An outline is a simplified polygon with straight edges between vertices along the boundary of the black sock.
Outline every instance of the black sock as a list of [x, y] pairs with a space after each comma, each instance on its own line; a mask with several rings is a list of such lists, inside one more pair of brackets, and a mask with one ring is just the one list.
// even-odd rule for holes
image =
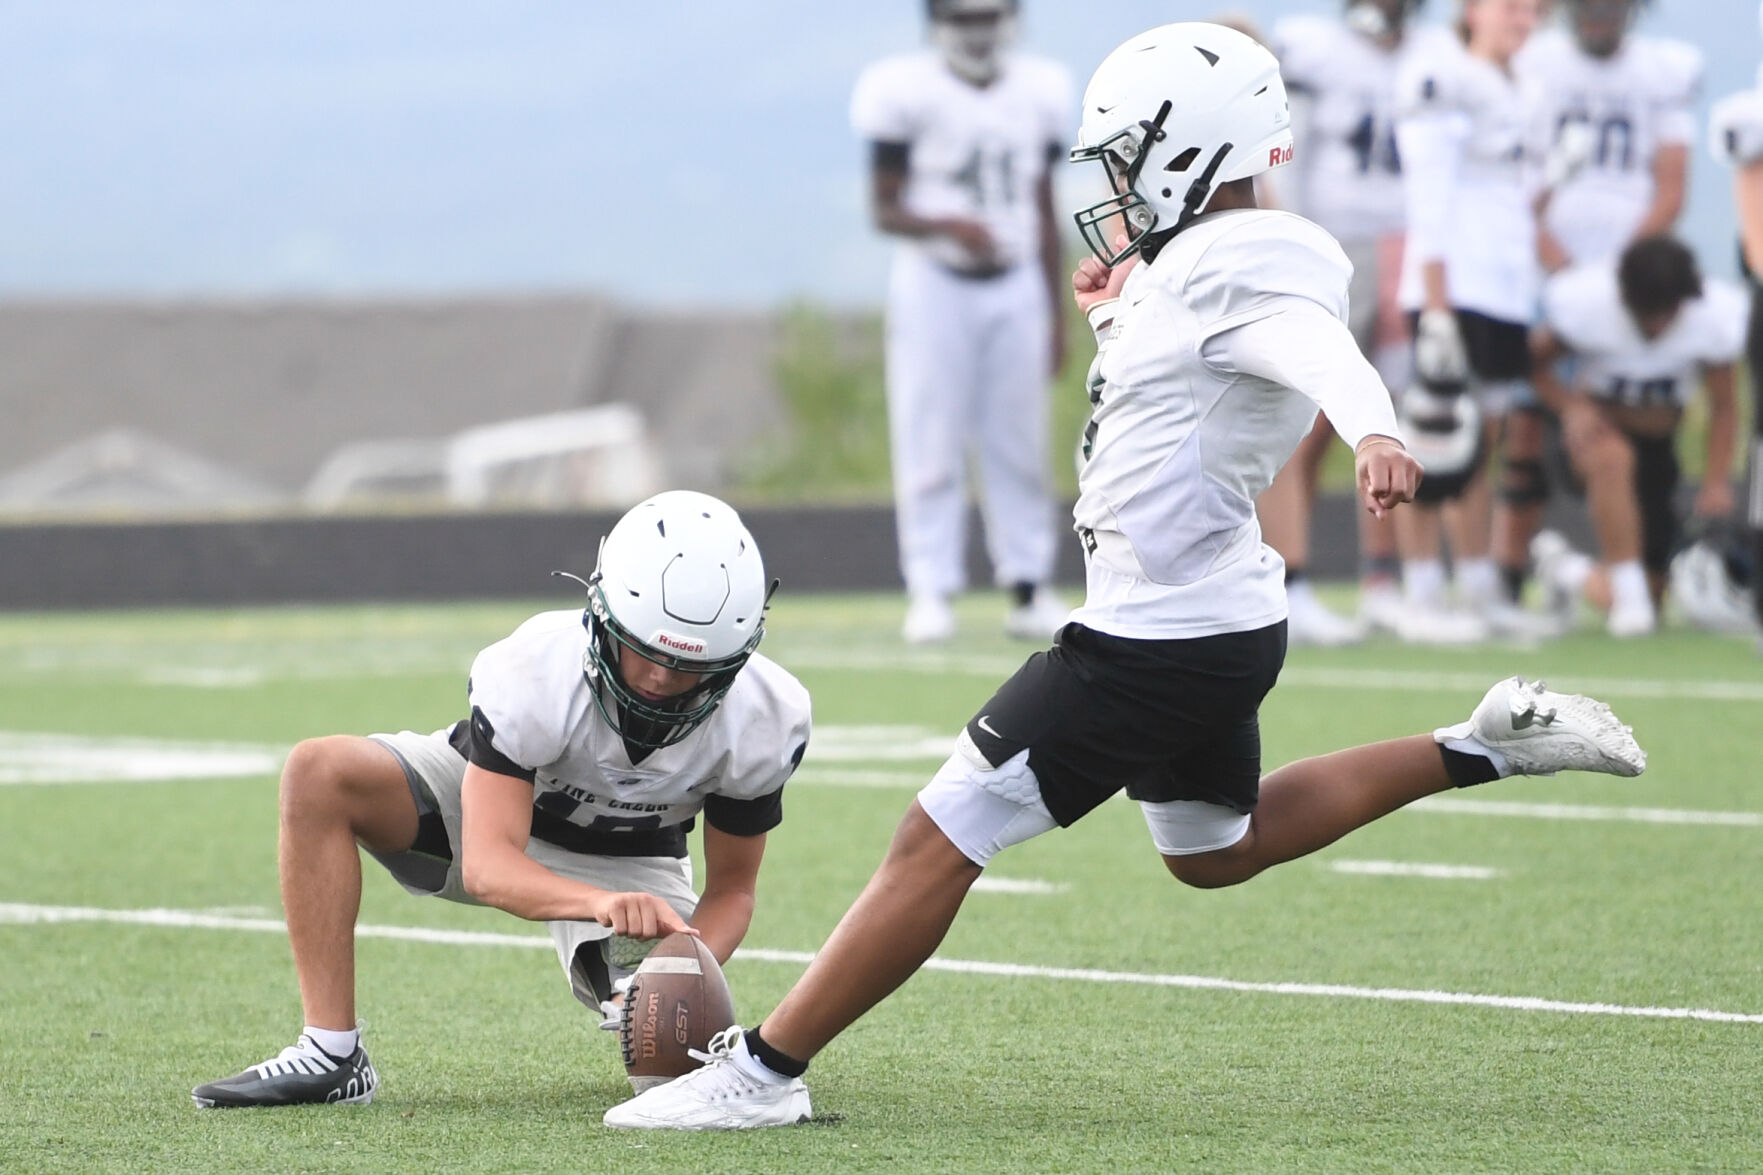
[[1485, 756], [1451, 749], [1440, 744], [1440, 749], [1445, 769], [1453, 787], [1462, 788], [1493, 781], [1501, 777], [1491, 760]]
[[1304, 582], [1307, 578], [1307, 567], [1287, 563], [1284, 575], [1284, 583], [1289, 587], [1294, 584]]
[[1507, 602], [1516, 604], [1520, 601], [1527, 576], [1527, 569], [1522, 566], [1503, 566], [1499, 571]]
[[1031, 582], [1023, 581], [1013, 584], [1010, 589], [1014, 605], [1018, 607], [1027, 607], [1033, 603], [1036, 592], [1036, 585]]
[[807, 1071], [808, 1063], [791, 1057], [776, 1049], [763, 1040], [759, 1026], [745, 1033], [745, 1041], [749, 1052], [767, 1068], [785, 1077], [799, 1078]]

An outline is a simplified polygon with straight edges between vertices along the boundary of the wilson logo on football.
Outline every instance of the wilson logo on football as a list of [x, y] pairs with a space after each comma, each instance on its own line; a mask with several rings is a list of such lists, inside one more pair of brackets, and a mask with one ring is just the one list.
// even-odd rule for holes
[[679, 636], [664, 631], [656, 633], [651, 643], [656, 647], [679, 653], [701, 657], [707, 653], [708, 645], [704, 640]]
[[1293, 162], [1295, 151], [1293, 146], [1289, 145], [1284, 147], [1275, 147], [1270, 149], [1269, 166], [1274, 167]]

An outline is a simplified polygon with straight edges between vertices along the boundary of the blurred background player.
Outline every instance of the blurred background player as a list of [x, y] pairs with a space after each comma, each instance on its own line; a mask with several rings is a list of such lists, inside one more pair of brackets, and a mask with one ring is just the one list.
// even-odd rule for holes
[[1752, 307], [1747, 350], [1752, 392], [1752, 437], [1747, 518], [1752, 540], [1751, 586], [1756, 620], [1763, 625], [1763, 68], [1759, 69], [1758, 88], [1730, 96], [1716, 105], [1711, 118], [1711, 139], [1716, 156], [1736, 167], [1734, 193], [1741, 233], [1741, 263], [1751, 285]]
[[[1322, 226], [1339, 241], [1353, 265], [1349, 324], [1362, 351], [1391, 388], [1403, 388], [1411, 375], [1411, 345], [1395, 302], [1406, 216], [1395, 130], [1395, 80], [1400, 65], [1418, 46], [1448, 33], [1412, 23], [1423, 0], [1349, 0], [1341, 18], [1301, 15], [1279, 20], [1270, 39], [1291, 96], [1297, 149], [1293, 166], [1281, 174], [1277, 200]], [[1310, 523], [1321, 464], [1335, 430], [1320, 416], [1313, 431], [1256, 504], [1266, 541], [1286, 559], [1290, 638], [1293, 644], [1335, 645], [1358, 640], [1368, 626], [1395, 629], [1400, 607], [1399, 572], [1393, 524], [1360, 511], [1361, 589], [1358, 623], [1331, 612], [1319, 601], [1308, 581]]]
[[898, 238], [887, 304], [886, 379], [901, 568], [909, 599], [902, 635], [913, 644], [949, 639], [957, 627], [949, 599], [965, 586], [967, 457], [976, 457], [987, 546], [997, 582], [1014, 593], [1005, 630], [1021, 639], [1047, 639], [1068, 614], [1049, 588], [1056, 543], [1049, 477], [1049, 379], [1063, 365], [1064, 335], [1057, 314], [1064, 282], [1049, 167], [1063, 152], [1072, 101], [1072, 84], [1062, 65], [1009, 50], [1019, 9], [1016, 0], [928, 0], [933, 49], [884, 59], [863, 72], [852, 99], [852, 125], [870, 145], [873, 212], [877, 228]]
[[[652, 940], [689, 927], [722, 962], [748, 931], [767, 833], [782, 820], [781, 790], [805, 752], [810, 726], [809, 694], [792, 675], [757, 653], [770, 594], [759, 550], [733, 509], [707, 494], [672, 490], [639, 503], [603, 538], [586, 608], [543, 612], [476, 656], [468, 682], [470, 716], [441, 731], [319, 738], [298, 744], [287, 760], [281, 780], [280, 881], [306, 1025], [297, 1042], [277, 1056], [192, 1091], [198, 1107], [370, 1103], [379, 1082], [356, 1029], [354, 937], [362, 886], [358, 847], [370, 853], [412, 894], [486, 905], [547, 925], [572, 993], [600, 1012]], [[686, 835], [699, 813], [704, 817], [705, 889], [695, 895]]]
[[[1398, 516], [1405, 600], [1400, 629], [1403, 638], [1430, 643], [1468, 643], [1492, 634], [1526, 637], [1542, 635], [1546, 628], [1505, 601], [1491, 552], [1491, 504], [1482, 429], [1492, 436], [1530, 374], [1528, 330], [1535, 314], [1540, 278], [1535, 248], [1533, 102], [1514, 70], [1514, 60], [1537, 23], [1537, 0], [1463, 0], [1455, 37], [1438, 38], [1410, 54], [1399, 70], [1397, 140], [1402, 160], [1408, 224], [1399, 299], [1414, 316], [1416, 385], [1401, 398], [1406, 433], [1428, 472], [1416, 508]], [[1448, 611], [1441, 544], [1448, 530], [1460, 611]]]
[[[1677, 539], [1675, 492], [1680, 478], [1676, 444], [1684, 407], [1700, 383], [1707, 391], [1709, 410], [1706, 474], [1693, 507], [1698, 520], [1724, 520], [1733, 509], [1731, 478], [1737, 434], [1735, 364], [1743, 348], [1748, 309], [1745, 292], [1732, 284], [1703, 278], [1689, 249], [1669, 236], [1638, 239], [1613, 263], [1607, 261], [1571, 267], [1550, 279], [1544, 293], [1544, 325], [1535, 333], [1536, 385], [1546, 405], [1559, 416], [1575, 473], [1583, 480], [1600, 550], [1599, 561], [1569, 549], [1561, 535], [1545, 530], [1533, 542], [1539, 579], [1562, 605], [1581, 596], [1608, 612], [1607, 627], [1612, 636], [1631, 637], [1653, 633]], [[1564, 389], [1553, 377], [1557, 360], [1574, 357], [1572, 384]]]
[[[1685, 205], [1688, 147], [1696, 126], [1694, 107], [1703, 68], [1701, 54], [1688, 44], [1639, 35], [1631, 29], [1648, 0], [1565, 0], [1560, 23], [1535, 35], [1518, 57], [1518, 68], [1536, 95], [1539, 133], [1547, 137], [1549, 183], [1538, 238], [1539, 257], [1549, 273], [1571, 264], [1612, 264], [1632, 240], [1671, 232]], [[1529, 541], [1541, 525], [1548, 492], [1545, 458], [1549, 427], [1542, 408], [1532, 395], [1519, 396], [1506, 423], [1494, 550], [1508, 598], [1515, 602], [1523, 590]]]

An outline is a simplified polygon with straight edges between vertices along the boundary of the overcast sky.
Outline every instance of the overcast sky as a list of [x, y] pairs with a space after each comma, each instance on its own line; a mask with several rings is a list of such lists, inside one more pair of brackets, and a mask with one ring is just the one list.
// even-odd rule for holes
[[[864, 219], [861, 151], [845, 124], [849, 87], [866, 60], [922, 42], [922, 5], [915, 0], [696, 0], [630, 5], [594, 0], [302, 0], [299, 4], [190, 0], [0, 0], [7, 31], [0, 58], [0, 296], [365, 294], [589, 288], [648, 303], [767, 305], [798, 296], [847, 304], [879, 301], [886, 253]], [[1025, 45], [1064, 60], [1081, 81], [1112, 45], [1146, 26], [1215, 13], [1214, 5], [1148, 0], [1026, 0]], [[1762, 49], [1755, 0], [1659, 0], [1648, 28], [1694, 41], [1708, 56], [1708, 97], [1751, 85]], [[1688, 233], [1714, 272], [1732, 271], [1729, 178], [1696, 143]], [[1229, 5], [1267, 22], [1283, 12], [1335, 10], [1330, 0], [1237, 0]]]

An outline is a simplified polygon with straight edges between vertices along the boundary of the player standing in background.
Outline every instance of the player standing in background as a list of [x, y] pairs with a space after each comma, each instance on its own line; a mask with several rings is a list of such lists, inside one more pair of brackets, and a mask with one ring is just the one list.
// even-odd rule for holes
[[[1537, 241], [1543, 267], [1552, 273], [1570, 264], [1611, 265], [1633, 240], [1669, 233], [1684, 208], [1689, 144], [1695, 129], [1694, 107], [1702, 71], [1701, 54], [1689, 44], [1641, 36], [1631, 28], [1647, 0], [1569, 0], [1563, 5], [1564, 25], [1539, 31], [1518, 56], [1517, 67], [1537, 96], [1540, 133], [1547, 136], [1550, 180]], [[1541, 525], [1548, 489], [1544, 460], [1548, 427], [1543, 408], [1532, 395], [1519, 395], [1507, 420], [1494, 550], [1508, 598], [1516, 603], [1524, 583], [1529, 543]]]
[[1056, 549], [1049, 475], [1049, 379], [1064, 363], [1064, 331], [1057, 315], [1064, 280], [1049, 168], [1062, 155], [1071, 100], [1071, 81], [1061, 65], [1011, 50], [1018, 0], [928, 0], [933, 49], [881, 60], [864, 71], [855, 88], [850, 115], [856, 132], [870, 144], [873, 212], [877, 228], [898, 238], [887, 304], [886, 379], [901, 568], [909, 599], [902, 635], [911, 643], [947, 640], [957, 629], [950, 598], [965, 586], [967, 456], [977, 458], [987, 545], [997, 582], [1014, 593], [1005, 630], [1018, 638], [1045, 640], [1068, 613], [1048, 587]]
[[[1543, 325], [1534, 335], [1537, 388], [1545, 404], [1561, 419], [1568, 452], [1586, 493], [1600, 548], [1601, 563], [1568, 549], [1564, 537], [1545, 530], [1532, 542], [1539, 578], [1561, 606], [1581, 596], [1608, 612], [1607, 629], [1615, 637], [1634, 637], [1652, 633], [1678, 539], [1675, 494], [1680, 476], [1675, 442], [1685, 406], [1700, 384], [1706, 387], [1709, 406], [1706, 473], [1693, 509], [1697, 519], [1723, 520], [1734, 507], [1730, 482], [1737, 437], [1735, 374], [1749, 312], [1745, 293], [1734, 285], [1704, 279], [1690, 250], [1668, 235], [1636, 240], [1616, 261], [1573, 266], [1552, 278], [1545, 288]], [[1569, 354], [1577, 359], [1569, 388], [1555, 381], [1555, 363]]]
[[[1101, 64], [1085, 93], [1077, 161], [1101, 166], [1116, 193], [1076, 214], [1092, 252], [1073, 277], [1074, 296], [1099, 336], [1076, 523], [1086, 551], [1087, 597], [1050, 651], [1034, 655], [962, 730], [955, 752], [911, 804], [879, 869], [785, 1000], [756, 1030], [719, 1033], [706, 1066], [606, 1111], [605, 1124], [623, 1128], [726, 1129], [798, 1124], [812, 1113], [802, 1074], [812, 1056], [921, 967], [948, 930], [970, 888], [997, 852], [1075, 822], [1123, 788], [1140, 804], [1156, 851], [1172, 876], [1198, 889], [1230, 886], [1318, 849], [1425, 795], [1518, 773], [1579, 769], [1638, 775], [1646, 756], [1606, 706], [1511, 679], [1493, 686], [1466, 723], [1288, 764], [1261, 780], [1258, 708], [1282, 668], [1286, 643], [1282, 560], [1260, 540], [1253, 503], [1324, 410], [1355, 451], [1356, 484], [1364, 507], [1380, 514], [1410, 500], [1421, 469], [1399, 441], [1389, 394], [1346, 328], [1349, 262], [1325, 231], [1295, 215], [1258, 209], [1254, 178], [1294, 157], [1287, 100], [1274, 56], [1246, 36], [1218, 25], [1183, 22], [1129, 39]], [[1096, 896], [1097, 918], [1109, 916], [1106, 895]]]
[[[1490, 551], [1492, 506], [1481, 429], [1495, 436], [1510, 404], [1527, 386], [1530, 370], [1528, 327], [1534, 319], [1540, 283], [1533, 198], [1537, 162], [1532, 96], [1514, 71], [1514, 60], [1536, 24], [1536, 0], [1464, 0], [1456, 36], [1441, 38], [1408, 58], [1398, 75], [1398, 142], [1402, 160], [1409, 228], [1399, 295], [1402, 306], [1414, 315], [1418, 385], [1403, 396], [1403, 415], [1418, 450], [1423, 439], [1441, 455], [1429, 468], [1417, 508], [1398, 517], [1405, 595], [1405, 637], [1455, 644], [1487, 635], [1542, 636], [1543, 625], [1505, 600]], [[1468, 611], [1447, 612], [1440, 523], [1449, 532], [1459, 601]]]
[[[1280, 201], [1325, 228], [1338, 240], [1353, 266], [1348, 323], [1363, 353], [1374, 362], [1388, 388], [1405, 387], [1411, 371], [1411, 346], [1394, 301], [1406, 218], [1395, 130], [1395, 80], [1400, 64], [1428, 40], [1449, 35], [1441, 30], [1412, 24], [1423, 0], [1348, 0], [1342, 19], [1302, 15], [1279, 20], [1271, 40], [1292, 99], [1297, 155], [1280, 181]], [[1256, 505], [1267, 542], [1286, 559], [1290, 634], [1293, 644], [1337, 645], [1359, 639], [1367, 625], [1396, 630], [1400, 613], [1399, 571], [1393, 523], [1359, 514], [1361, 557], [1360, 623], [1337, 616], [1322, 605], [1307, 582], [1310, 525], [1319, 471], [1334, 431], [1324, 416]]]
[[[722, 962], [748, 931], [767, 832], [782, 820], [781, 790], [805, 751], [810, 725], [809, 695], [791, 675], [756, 652], [770, 595], [758, 548], [733, 510], [709, 495], [673, 490], [636, 505], [603, 540], [586, 608], [541, 613], [477, 655], [468, 684], [470, 716], [442, 731], [336, 737], [303, 741], [289, 756], [281, 780], [280, 881], [307, 1027], [279, 1056], [192, 1091], [198, 1107], [371, 1102], [380, 1081], [360, 1042], [355, 1012], [354, 926], [362, 896], [358, 846], [375, 856], [409, 893], [495, 907], [548, 926], [571, 991], [585, 1006], [610, 1015], [617, 982], [646, 952], [646, 942], [689, 927]], [[704, 892], [695, 896], [686, 836], [700, 812], [704, 818]]]
[[1736, 167], [1734, 193], [1741, 234], [1741, 261], [1752, 288], [1752, 310], [1747, 346], [1753, 405], [1749, 496], [1747, 516], [1754, 547], [1751, 580], [1756, 618], [1763, 625], [1763, 68], [1759, 69], [1758, 88], [1730, 96], [1716, 105], [1711, 117], [1711, 141], [1716, 156]]

